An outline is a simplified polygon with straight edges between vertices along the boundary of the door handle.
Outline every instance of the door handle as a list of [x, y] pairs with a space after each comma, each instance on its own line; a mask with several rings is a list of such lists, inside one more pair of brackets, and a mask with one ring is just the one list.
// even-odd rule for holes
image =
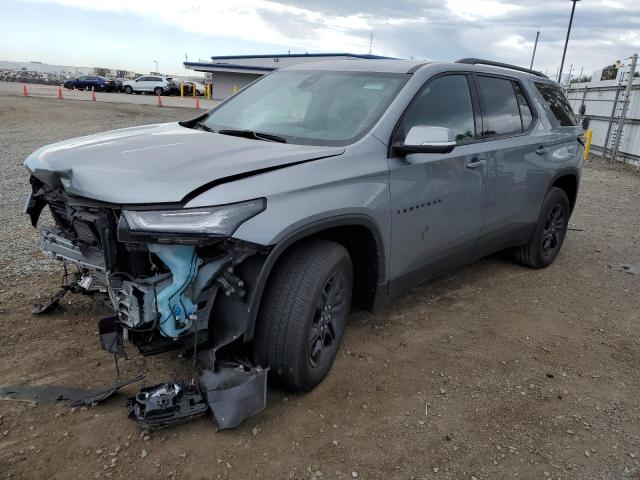
[[541, 146], [534, 152], [539, 155], [544, 155], [546, 153], [546, 149], [542, 146]]
[[487, 164], [487, 160], [483, 159], [473, 159], [471, 162], [466, 164], [466, 168], [470, 169], [474, 169], [483, 166]]

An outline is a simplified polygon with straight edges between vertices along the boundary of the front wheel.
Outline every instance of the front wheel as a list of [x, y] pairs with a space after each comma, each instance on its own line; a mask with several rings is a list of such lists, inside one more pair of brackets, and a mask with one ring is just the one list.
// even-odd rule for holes
[[254, 362], [264, 367], [270, 367], [272, 373], [286, 389], [294, 391], [310, 391], [324, 379], [330, 370], [337, 353], [345, 328], [351, 304], [353, 276], [350, 256], [342, 245], [327, 240], [317, 239], [298, 244], [285, 252], [271, 275], [262, 299], [254, 344]]
[[132, 94], [133, 92], [133, 88], [130, 86], [125, 86], [124, 91], [127, 94]]
[[543, 202], [539, 215], [538, 222], [529, 243], [514, 249], [514, 258], [519, 264], [538, 269], [543, 268], [553, 263], [561, 248], [567, 231], [570, 212], [570, 205], [567, 195], [563, 190], [553, 187], [547, 194]]

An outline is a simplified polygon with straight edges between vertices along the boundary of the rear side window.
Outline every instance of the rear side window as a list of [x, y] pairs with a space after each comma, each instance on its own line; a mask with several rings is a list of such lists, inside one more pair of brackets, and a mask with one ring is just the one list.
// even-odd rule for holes
[[521, 133], [523, 129], [519, 106], [517, 101], [513, 83], [511, 80], [493, 77], [477, 76], [477, 84], [481, 103], [483, 126], [482, 136], [502, 135], [514, 133]]
[[560, 126], [575, 126], [576, 122], [574, 114], [564, 94], [559, 86], [545, 83], [535, 83], [536, 87], [543, 97], [547, 105]]
[[432, 81], [418, 93], [407, 109], [396, 134], [395, 141], [403, 141], [412, 126], [434, 126], [450, 128], [454, 132], [455, 138], [458, 143], [475, 137], [475, 128], [473, 108], [467, 77], [459, 74], [440, 77]]

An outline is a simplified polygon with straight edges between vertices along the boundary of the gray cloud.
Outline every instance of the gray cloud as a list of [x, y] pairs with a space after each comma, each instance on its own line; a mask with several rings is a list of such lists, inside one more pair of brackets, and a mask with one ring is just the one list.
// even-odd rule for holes
[[[438, 59], [448, 61], [467, 56], [486, 57], [528, 66], [536, 30], [542, 31], [535, 67], [553, 72], [559, 64], [571, 7], [570, 2], [557, 0], [527, 0], [493, 1], [498, 7], [489, 18], [472, 18], [477, 8], [475, 2], [469, 2], [469, 11], [452, 12], [445, 1], [425, 0], [400, 0], [393, 2], [386, 0], [313, 0], [276, 0], [280, 4], [297, 7], [320, 14], [322, 18], [330, 19], [358, 15], [372, 26], [374, 38], [374, 53], [406, 57]], [[640, 2], [633, 0], [619, 0], [623, 8], [615, 8], [612, 2], [605, 4], [593, 1], [578, 2], [566, 64], [573, 63], [574, 69], [584, 67], [587, 72], [640, 50]], [[312, 41], [316, 30], [323, 27], [323, 20], [310, 21], [305, 15], [278, 14], [265, 10], [260, 12], [262, 19], [287, 37]], [[359, 38], [364, 48], [368, 45], [369, 30], [345, 27], [343, 33]]]

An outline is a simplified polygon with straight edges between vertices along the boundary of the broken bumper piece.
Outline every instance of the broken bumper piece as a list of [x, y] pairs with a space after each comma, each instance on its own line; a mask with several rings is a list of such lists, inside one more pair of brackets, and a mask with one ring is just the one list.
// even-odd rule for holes
[[181, 382], [170, 382], [142, 389], [136, 396], [128, 399], [126, 406], [130, 407], [129, 418], [136, 421], [139, 425], [149, 429], [159, 429], [196, 421], [207, 413], [208, 408], [198, 388]]
[[200, 386], [209, 406], [212, 410], [215, 421], [219, 429], [235, 428], [245, 419], [263, 410], [266, 405], [267, 377], [268, 369], [263, 369], [259, 367], [251, 368], [239, 364], [223, 366], [216, 372], [206, 369], [200, 379]]
[[219, 429], [235, 428], [246, 418], [263, 410], [266, 405], [267, 370], [258, 367], [254, 368], [239, 364], [225, 364], [216, 372], [206, 369], [200, 379], [200, 387], [181, 382], [171, 382], [141, 389], [140, 393], [128, 400], [127, 405], [130, 409], [129, 418], [136, 421], [142, 428], [158, 429], [192, 422], [202, 417], [210, 408]]

